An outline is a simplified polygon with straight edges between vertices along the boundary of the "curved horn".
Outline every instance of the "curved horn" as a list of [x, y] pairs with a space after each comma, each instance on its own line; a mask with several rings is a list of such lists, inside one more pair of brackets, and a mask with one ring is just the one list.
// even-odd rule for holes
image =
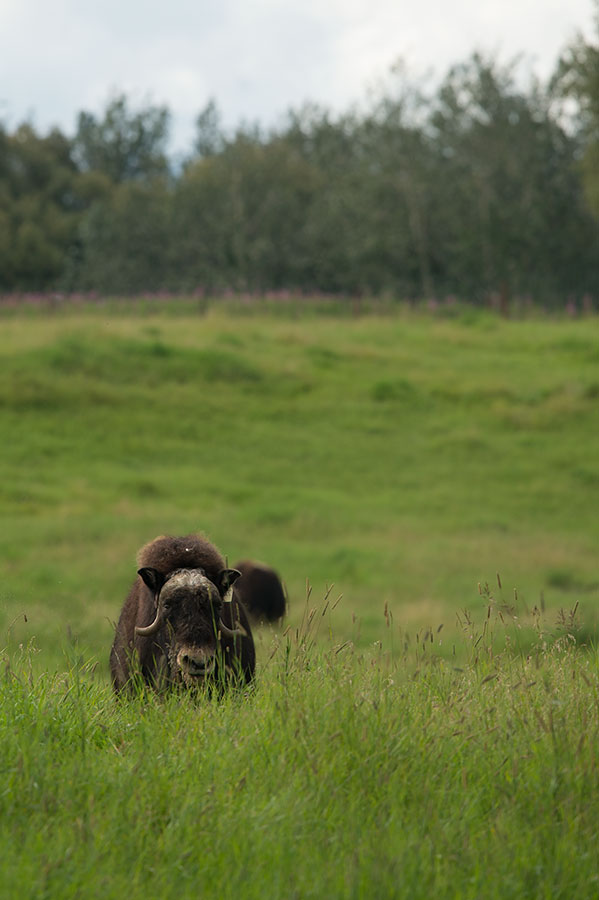
[[234, 629], [229, 628], [228, 626], [223, 623], [222, 619], [219, 619], [219, 623], [218, 627], [221, 634], [227, 637], [248, 637], [248, 632], [238, 620], [236, 623], [237, 627]]
[[166, 579], [164, 575], [153, 567], [143, 567], [138, 570], [138, 574], [146, 586], [152, 593], [157, 607], [155, 619], [149, 626], [135, 626], [135, 634], [142, 636], [149, 636], [157, 632], [162, 623], [164, 612], [162, 600], [160, 595]]
[[163, 614], [163, 605], [161, 599], [159, 599], [155, 619], [149, 626], [135, 626], [135, 631], [136, 635], [144, 636], [148, 636], [152, 635], [158, 631], [162, 624]]

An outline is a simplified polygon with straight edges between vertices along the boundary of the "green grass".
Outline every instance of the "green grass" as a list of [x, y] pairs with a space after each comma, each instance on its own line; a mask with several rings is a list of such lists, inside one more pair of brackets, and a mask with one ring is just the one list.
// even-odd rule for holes
[[[327, 314], [297, 303], [286, 308], [209, 307], [194, 315], [189, 305], [68, 309], [52, 313], [13, 312], [0, 318], [0, 561], [0, 647], [4, 647], [0, 680], [0, 897], [220, 897], [593, 898], [598, 892], [599, 663], [594, 646], [599, 598], [597, 488], [599, 484], [599, 321], [504, 320], [480, 313], [441, 318], [406, 311], [357, 317]], [[154, 535], [205, 530], [230, 559], [252, 555], [278, 567], [290, 591], [289, 631], [259, 632], [257, 686], [222, 699], [147, 696], [116, 702], [107, 681], [107, 663], [113, 624], [134, 575], [136, 550]], [[324, 616], [319, 602], [330, 587], [330, 604]]]
[[16, 643], [36, 638], [42, 669], [60, 658], [67, 628], [78, 638], [82, 652], [105, 663], [111, 628], [134, 572], [137, 547], [158, 534], [205, 530], [230, 559], [254, 555], [280, 570], [290, 591], [292, 623], [304, 601], [307, 579], [320, 596], [332, 582], [343, 598], [340, 634], [357, 639], [354, 617], [360, 620], [359, 641], [365, 646], [379, 638], [385, 603], [406, 627], [455, 627], [455, 611], [478, 606], [477, 584], [501, 575], [507, 592], [517, 586], [522, 609], [544, 602], [553, 611], [579, 603], [585, 623], [594, 629], [599, 595], [597, 489], [599, 478], [599, 320], [507, 322], [487, 315], [442, 319], [412, 313], [359, 317], [227, 313], [216, 308], [205, 315], [117, 314], [116, 307], [41, 315], [12, 314], [1, 319], [0, 445], [0, 556], [4, 567], [0, 598], [0, 635], [9, 628]]
[[599, 661], [595, 653], [579, 651], [565, 631], [558, 644], [544, 650], [542, 634], [529, 655], [496, 650], [500, 618], [493, 612], [482, 629], [466, 626], [460, 667], [438, 656], [438, 634], [407, 649], [392, 623], [385, 627], [389, 648], [365, 655], [328, 639], [323, 647], [312, 640], [318, 622], [332, 623], [318, 608], [312, 623], [268, 644], [256, 689], [218, 701], [179, 696], [116, 701], [105, 684], [72, 654], [67, 671], [59, 675], [32, 676], [29, 653], [16, 654], [0, 678], [0, 764], [2, 768], [0, 897], [144, 897], [343, 898], [596, 898], [599, 876], [596, 824], [599, 814]]

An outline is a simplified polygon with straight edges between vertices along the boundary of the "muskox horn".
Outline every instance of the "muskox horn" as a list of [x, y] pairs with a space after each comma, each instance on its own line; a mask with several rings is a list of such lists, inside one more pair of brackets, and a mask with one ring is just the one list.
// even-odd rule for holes
[[152, 635], [158, 631], [162, 624], [163, 612], [163, 607], [160, 601], [158, 607], [154, 621], [149, 626], [135, 626], [135, 634], [142, 636], [148, 636]]
[[142, 636], [150, 636], [157, 632], [161, 626], [164, 613], [163, 603], [160, 596], [160, 592], [165, 580], [164, 576], [155, 569], [148, 567], [144, 567], [138, 570], [138, 574], [142, 579], [148, 588], [153, 591], [154, 595], [158, 600], [156, 614], [154, 621], [149, 626], [135, 626], [135, 634]]
[[239, 621], [236, 622], [236, 628], [232, 629], [223, 623], [222, 619], [219, 619], [219, 630], [221, 634], [227, 637], [247, 637], [249, 636], [247, 631]]

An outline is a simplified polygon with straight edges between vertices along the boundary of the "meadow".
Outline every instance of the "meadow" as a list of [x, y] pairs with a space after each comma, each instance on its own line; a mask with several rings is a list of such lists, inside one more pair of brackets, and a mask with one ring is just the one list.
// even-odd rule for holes
[[[121, 896], [419, 897], [595, 897], [599, 872], [596, 844], [599, 673], [594, 645], [599, 597], [597, 490], [599, 483], [599, 320], [535, 317], [512, 321], [473, 310], [341, 312], [298, 302], [281, 308], [266, 304], [109, 304], [49, 311], [5, 310], [0, 317], [0, 484], [2, 584], [0, 588], [2, 799], [1, 895], [30, 897]], [[223, 701], [144, 697], [116, 704], [106, 679], [113, 624], [135, 572], [136, 549], [155, 534], [204, 530], [229, 558], [262, 558], [281, 571], [291, 603], [285, 629], [259, 633], [256, 689]]]

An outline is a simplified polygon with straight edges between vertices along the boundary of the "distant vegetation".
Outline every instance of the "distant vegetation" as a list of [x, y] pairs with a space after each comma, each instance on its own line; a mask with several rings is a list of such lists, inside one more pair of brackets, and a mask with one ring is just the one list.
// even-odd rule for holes
[[0, 129], [0, 292], [20, 294], [39, 291], [123, 295], [165, 291], [191, 293], [288, 291], [339, 295], [442, 299], [447, 296], [506, 309], [513, 297], [550, 305], [592, 305], [599, 297], [599, 86], [599, 47], [580, 39], [565, 51], [549, 83], [523, 82], [516, 65], [502, 66], [476, 55], [452, 69], [434, 91], [414, 83], [399, 70], [369, 106], [337, 115], [313, 106], [291, 111], [283, 125], [267, 133], [257, 125], [242, 125], [232, 134], [221, 127], [217, 106], [210, 102], [198, 116], [196, 142], [181, 166], [166, 158], [169, 110], [160, 106], [132, 110], [125, 95], [112, 98], [102, 117], [82, 111], [72, 138], [55, 130], [41, 137], [30, 124]]

